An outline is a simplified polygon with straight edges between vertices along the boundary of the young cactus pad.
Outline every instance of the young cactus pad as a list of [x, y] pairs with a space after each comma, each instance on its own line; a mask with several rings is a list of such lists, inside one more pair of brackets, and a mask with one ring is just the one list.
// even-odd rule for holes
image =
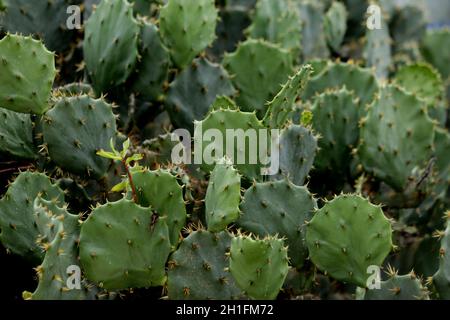
[[269, 235], [278, 235], [287, 239], [285, 241], [289, 249], [289, 255], [292, 265], [301, 268], [307, 256], [307, 249], [305, 241], [306, 229], [306, 222], [311, 219], [313, 212], [316, 208], [316, 201], [305, 186], [300, 187], [293, 184], [286, 179], [274, 182], [256, 183], [245, 192], [244, 199], [241, 205], [242, 214], [237, 224], [242, 228], [262, 237]]
[[237, 299], [242, 295], [241, 291], [236, 285], [233, 277], [227, 269], [229, 262], [228, 254], [230, 249], [231, 237], [227, 232], [212, 233], [201, 229], [191, 233], [187, 238], [183, 240], [177, 251], [173, 253], [168, 262], [169, 267], [168, 276], [168, 295], [170, 299], [181, 300], [208, 300], [212, 299], [225, 300]]
[[138, 57], [138, 43], [139, 27], [137, 21], [134, 19], [132, 5], [125, 0], [103, 0], [99, 5], [96, 10], [86, 23], [85, 32], [85, 37], [83, 49], [86, 65], [87, 72], [91, 80], [97, 94], [103, 93], [124, 82], [132, 72]]
[[315, 214], [311, 221], [307, 223], [306, 240], [312, 262], [321, 270], [338, 280], [355, 284], [361, 287], [366, 287], [366, 281], [370, 275], [367, 270], [369, 266], [380, 266], [393, 247], [392, 242], [392, 229], [390, 223], [383, 213], [380, 207], [373, 205], [367, 200], [357, 195], [341, 195], [328, 202], [319, 210]]
[[215, 38], [215, 30], [217, 22], [217, 11], [213, 0], [171, 0], [161, 9], [160, 16], [160, 28], [162, 37], [169, 51], [173, 61], [176, 65], [182, 68], [191, 62], [195, 57], [199, 53], [212, 43]]
[[42, 114], [49, 108], [49, 101], [51, 91], [56, 74], [54, 54], [48, 51], [40, 41], [25, 36], [7, 34], [4, 38], [0, 40], [0, 106], [14, 111], [23, 113]]
[[171, 248], [168, 229], [165, 217], [160, 217], [156, 223], [152, 225], [152, 212], [150, 208], [144, 208], [128, 200], [123, 199], [114, 203], [108, 203], [93, 210], [88, 219], [82, 224], [80, 236], [80, 259], [87, 278], [92, 281], [96, 282], [99, 286], [109, 290], [118, 290], [132, 288], [138, 288], [163, 285], [166, 281], [165, 266]]
[[276, 298], [283, 284], [288, 272], [288, 262], [287, 249], [284, 245], [283, 240], [275, 237], [268, 237], [261, 240], [239, 235], [231, 239], [230, 262], [230, 270], [238, 286], [243, 290], [245, 294], [254, 299], [261, 300], [272, 300]]
[[211, 175], [205, 199], [205, 213], [207, 225], [209, 231], [220, 231], [225, 229], [231, 223], [237, 220], [239, 216], [239, 205], [241, 197], [240, 193], [241, 177], [238, 172], [234, 169], [233, 165], [225, 159], [219, 159]]
[[46, 175], [27, 171], [20, 174], [9, 187], [6, 193], [0, 201], [0, 240], [5, 248], [32, 261], [40, 261], [44, 255], [37, 243], [39, 232], [35, 223], [34, 216], [34, 201], [38, 195], [47, 200], [60, 204], [64, 203], [64, 193], [60, 188], [52, 184], [50, 180]]
[[88, 96], [83, 95], [60, 99], [53, 109], [49, 110], [43, 118], [43, 130], [44, 140], [48, 147], [48, 151], [51, 158], [54, 162], [63, 168], [71, 172], [83, 175], [99, 177], [103, 176], [106, 172], [110, 163], [107, 159], [102, 158], [97, 155], [97, 152], [102, 149], [109, 149], [111, 139], [115, 140], [117, 135], [116, 126], [116, 121], [112, 110], [112, 106], [100, 99], [96, 100]]

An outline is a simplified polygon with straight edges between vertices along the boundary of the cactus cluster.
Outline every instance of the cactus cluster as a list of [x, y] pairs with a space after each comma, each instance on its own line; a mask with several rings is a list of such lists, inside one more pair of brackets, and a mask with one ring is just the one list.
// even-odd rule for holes
[[[450, 33], [436, 13], [434, 0], [413, 1], [305, 0], [0, 0], [0, 261], [18, 272], [26, 268], [36, 273], [17, 286], [2, 288], [8, 297], [31, 300], [65, 300], [136, 299], [141, 295], [174, 300], [295, 299], [328, 299], [405, 300], [450, 299], [450, 69]], [[369, 6], [379, 6], [379, 17], [367, 11]], [[67, 22], [78, 17], [79, 29]]]

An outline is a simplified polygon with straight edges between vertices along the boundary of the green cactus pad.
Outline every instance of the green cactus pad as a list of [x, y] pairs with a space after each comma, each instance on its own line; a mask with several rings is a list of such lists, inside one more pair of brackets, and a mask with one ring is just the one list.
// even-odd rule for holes
[[[77, 0], [56, 0], [46, 1], [38, 0], [34, 1], [26, 0], [5, 0], [4, 6], [5, 12], [0, 18], [0, 28], [11, 33], [18, 33], [26, 35], [37, 35], [42, 39], [47, 47], [51, 50], [62, 52], [68, 49], [72, 41], [74, 41], [76, 36], [76, 30], [68, 30], [67, 22], [71, 16], [68, 12], [68, 7], [72, 5], [78, 5], [83, 1]], [[2, 6], [0, 3], [0, 12]]]
[[364, 299], [367, 300], [429, 300], [427, 289], [423, 287], [421, 281], [413, 274], [399, 276], [395, 275], [391, 276], [389, 279], [380, 283], [380, 289], [373, 289], [365, 291]]
[[229, 259], [228, 255], [231, 243], [231, 237], [227, 232], [213, 233], [203, 230], [199, 230], [191, 233], [180, 245], [177, 251], [172, 254], [168, 263], [169, 267], [168, 276], [168, 295], [170, 299], [179, 300], [230, 300], [239, 298], [242, 294], [241, 290], [236, 286], [234, 279], [230, 273], [225, 270], [229, 264]]
[[331, 6], [326, 13], [324, 21], [324, 30], [327, 42], [330, 47], [335, 51], [339, 51], [341, 45], [344, 39], [345, 34], [347, 30], [347, 11], [345, 5], [340, 2], [333, 2]]
[[101, 100], [96, 100], [88, 96], [85, 95], [60, 99], [54, 107], [45, 114], [43, 121], [43, 131], [45, 143], [48, 145], [48, 151], [52, 160], [58, 165], [71, 172], [83, 175], [98, 177], [103, 176], [106, 172], [110, 163], [108, 160], [100, 157], [96, 154], [100, 149], [109, 150], [111, 139], [115, 140], [117, 136], [115, 118], [112, 111], [112, 106]]
[[87, 83], [84, 83], [81, 82], [77, 83], [72, 83], [59, 87], [55, 90], [54, 95], [55, 97], [62, 96], [68, 97], [80, 95], [88, 95], [94, 97], [95, 97], [94, 91], [91, 85]]
[[39, 242], [45, 250], [45, 257], [42, 264], [36, 268], [39, 281], [37, 288], [30, 298], [33, 300], [78, 300], [95, 299], [95, 296], [98, 291], [94, 286], [90, 286], [84, 281], [80, 281], [80, 288], [69, 288], [67, 283], [71, 284], [70, 273], [68, 273], [69, 267], [79, 267], [78, 252], [78, 245], [80, 228], [77, 216], [69, 214], [65, 208], [58, 207], [54, 202], [47, 201], [37, 197], [34, 203], [34, 215], [37, 227], [40, 234]]
[[256, 183], [245, 192], [244, 199], [241, 205], [242, 214], [237, 223], [242, 229], [253, 233], [261, 237], [269, 235], [278, 235], [286, 238], [286, 242], [291, 263], [298, 268], [301, 268], [307, 256], [307, 249], [305, 241], [306, 228], [305, 222], [311, 220], [314, 209], [316, 209], [316, 202], [306, 187], [302, 187], [296, 186], [287, 180], [281, 180], [276, 182]]
[[35, 159], [37, 156], [37, 151], [33, 143], [33, 126], [30, 115], [15, 112], [0, 108], [0, 152], [6, 153], [18, 158], [31, 159]]
[[211, 104], [214, 102], [217, 96], [234, 96], [235, 90], [228, 74], [219, 64], [214, 64], [203, 58], [200, 58], [195, 60], [178, 75], [170, 86], [167, 98], [167, 104], [171, 119], [177, 127], [189, 129], [192, 133], [194, 125], [194, 120], [202, 120], [208, 112]]
[[166, 281], [165, 270], [165, 264], [170, 252], [170, 239], [165, 217], [160, 217], [156, 223], [152, 225], [152, 213], [150, 208], [143, 208], [130, 201], [124, 199], [114, 203], [109, 203], [94, 209], [88, 219], [82, 224], [80, 236], [80, 259], [87, 278], [92, 281], [96, 282], [99, 286], [109, 290], [118, 290], [130, 288], [137, 288], [163, 285]]
[[324, 205], [307, 225], [306, 240], [312, 262], [321, 270], [338, 280], [355, 284], [361, 287], [366, 287], [366, 282], [370, 274], [366, 271], [369, 266], [380, 266], [393, 247], [392, 242], [392, 229], [390, 223], [385, 217], [381, 208], [372, 204], [368, 200], [356, 195], [341, 195]]
[[87, 72], [92, 81], [93, 86], [97, 94], [108, 92], [114, 87], [125, 82], [133, 70], [137, 60], [138, 54], [138, 44], [139, 26], [133, 15], [132, 5], [125, 0], [103, 0], [99, 5], [86, 23], [85, 28], [85, 39], [83, 45], [83, 49]]
[[54, 54], [48, 51], [42, 43], [29, 37], [8, 34], [4, 38], [0, 40], [0, 74], [2, 75], [0, 79], [0, 107], [23, 113], [43, 114], [49, 107], [48, 102], [56, 73]]
[[[238, 141], [234, 137], [234, 157], [227, 152], [227, 145], [230, 149], [232, 139], [227, 139], [227, 130], [232, 130], [235, 134], [239, 133], [240, 128], [243, 132], [256, 133], [261, 152], [260, 154], [267, 154], [267, 150], [270, 150], [270, 141], [264, 141], [258, 137], [261, 129], [265, 129], [261, 121], [259, 121], [254, 113], [242, 112], [238, 110], [217, 110], [209, 113], [207, 117], [201, 122], [195, 122], [195, 131], [198, 132], [197, 136], [194, 135], [194, 157], [201, 157], [201, 168], [206, 171], [212, 171], [214, 167], [215, 161], [225, 156], [231, 159], [238, 171], [249, 178], [259, 179], [261, 176], [261, 170], [263, 167], [261, 163], [261, 159], [266, 160], [265, 157], [256, 157], [256, 163], [252, 165], [253, 156], [258, 156], [259, 150], [255, 153], [250, 151], [257, 146], [250, 144], [247, 138], [245, 140], [245, 149], [240, 149]], [[205, 132], [211, 129], [215, 129], [218, 134], [223, 137], [222, 141], [213, 139], [212, 142], [207, 142], [204, 136]], [[207, 163], [206, 159], [202, 156], [206, 155], [213, 155], [211, 163]], [[199, 138], [200, 133], [203, 137], [202, 142]], [[238, 136], [243, 138], [243, 134]]]
[[392, 55], [391, 40], [389, 32], [389, 27], [383, 17], [382, 21], [382, 25], [381, 29], [377, 29], [371, 30], [367, 27], [366, 34], [365, 44], [364, 51], [364, 57], [366, 61], [366, 66], [373, 67], [376, 75], [378, 79], [384, 80], [388, 78], [391, 64], [392, 64]]
[[42, 250], [36, 243], [39, 234], [34, 217], [34, 200], [39, 195], [43, 198], [61, 204], [64, 202], [64, 193], [60, 188], [52, 184], [49, 178], [43, 174], [28, 172], [22, 172], [9, 187], [7, 192], [0, 201], [0, 240], [7, 249], [14, 253], [22, 256], [33, 261], [40, 261], [43, 256]]
[[424, 63], [415, 63], [401, 68], [395, 75], [394, 82], [404, 89], [406, 91], [410, 93], [415, 94], [421, 99], [425, 100], [430, 107], [435, 107], [445, 95], [444, 90], [444, 84], [440, 75], [435, 69]]
[[208, 53], [219, 60], [222, 59], [225, 52], [233, 52], [236, 48], [239, 42], [244, 41], [245, 39], [244, 31], [251, 23], [248, 10], [240, 6], [235, 7], [225, 7], [220, 10], [219, 22], [216, 29], [216, 33], [217, 37], [211, 48], [207, 50]]
[[448, 300], [450, 299], [450, 224], [448, 221], [450, 221], [450, 211], [447, 211], [446, 216], [447, 220], [447, 227], [441, 241], [441, 246], [439, 252], [440, 262], [438, 271], [434, 275], [432, 280], [435, 287], [438, 293], [440, 298]]
[[294, 4], [291, 0], [280, 0], [276, 1], [270, 0], [259, 0], [256, 4], [255, 12], [252, 18], [252, 23], [247, 31], [249, 37], [256, 39], [263, 39], [273, 43], [279, 44], [283, 48], [291, 51], [294, 57], [299, 57], [300, 51], [302, 31], [302, 26], [299, 22], [299, 16]]
[[372, 101], [378, 91], [378, 86], [377, 81], [373, 73], [369, 69], [365, 69], [349, 63], [329, 63], [327, 67], [310, 79], [304, 91], [303, 98], [306, 100], [312, 99], [316, 95], [326, 91], [328, 89], [339, 89], [345, 86], [349, 91], [353, 91], [356, 97], [360, 98], [360, 114], [364, 114], [364, 107]]
[[279, 144], [279, 164], [280, 174], [273, 177], [275, 178], [286, 177], [295, 184], [299, 186], [303, 185], [313, 165], [317, 149], [317, 139], [310, 129], [297, 125], [290, 125], [281, 132]]
[[237, 110], [238, 108], [236, 104], [233, 100], [226, 96], [218, 96], [214, 102], [212, 103], [210, 107], [210, 111], [216, 111], [222, 109], [230, 109]]
[[397, 10], [395, 15], [393, 16], [391, 26], [391, 31], [393, 36], [394, 44], [398, 46], [408, 42], [410, 43], [413, 41], [420, 41], [423, 37], [425, 33], [427, 28], [426, 23], [427, 25], [425, 9], [413, 4], [411, 5], [402, 6], [401, 10]]
[[169, 232], [170, 238], [170, 243], [175, 247], [179, 241], [181, 231], [185, 224], [186, 218], [186, 210], [183, 197], [182, 187], [177, 183], [177, 178], [167, 171], [161, 170], [155, 171], [146, 171], [133, 174], [133, 181], [135, 185], [139, 204], [144, 207], [151, 207], [161, 217], [165, 217]]
[[136, 67], [136, 73], [132, 79], [132, 90], [138, 94], [141, 97], [152, 100], [158, 100], [163, 93], [165, 83], [168, 77], [169, 65], [170, 67], [169, 55], [162, 43], [158, 28], [153, 24], [148, 22], [144, 22], [141, 31], [139, 50], [141, 56]]
[[358, 122], [359, 120], [359, 104], [352, 93], [345, 88], [335, 91], [328, 91], [317, 96], [313, 100], [312, 112], [313, 114], [313, 128], [321, 137], [318, 142], [319, 148], [314, 165], [320, 171], [328, 171], [334, 174], [341, 173], [345, 174], [350, 162], [352, 158], [351, 152], [358, 142], [359, 136]]
[[438, 69], [444, 79], [448, 79], [450, 75], [450, 29], [443, 29], [441, 30], [428, 31], [424, 37], [421, 44], [421, 51], [424, 58], [436, 68]]
[[304, 65], [301, 69], [292, 76], [284, 85], [272, 101], [268, 103], [268, 107], [267, 112], [263, 121], [267, 125], [272, 128], [282, 128], [290, 118], [294, 108], [294, 104], [309, 80], [312, 72], [312, 67], [309, 65]]
[[223, 62], [224, 66], [233, 77], [232, 79], [235, 86], [239, 91], [239, 95], [236, 101], [239, 107], [246, 111], [256, 111], [262, 117], [266, 111], [266, 103], [274, 98], [282, 84], [286, 82], [293, 69], [293, 56], [286, 50], [282, 49], [276, 45], [260, 40], [249, 39], [245, 42], [240, 44], [235, 52], [225, 55]]
[[406, 93], [401, 89], [394, 86], [387, 86], [381, 90], [380, 96], [370, 107], [366, 118], [362, 119], [360, 134], [361, 139], [358, 150], [358, 154], [364, 168], [399, 191], [407, 187], [408, 182], [414, 168], [424, 168], [433, 155], [434, 125], [428, 116], [425, 103], [418, 100], [415, 96]]
[[170, 0], [165, 6], [161, 8], [159, 20], [161, 33], [163, 40], [169, 51], [174, 63], [179, 67], [182, 68], [191, 62], [195, 57], [198, 54], [214, 41], [215, 37], [215, 30], [217, 22], [217, 11], [213, 0]]
[[241, 197], [240, 194], [240, 186], [241, 178], [238, 172], [234, 169], [232, 164], [227, 162], [225, 159], [219, 159], [214, 169], [211, 174], [205, 199], [205, 213], [208, 231], [217, 232], [226, 229], [229, 224], [235, 222], [239, 217], [239, 205]]
[[302, 25], [302, 54], [303, 60], [308, 60], [314, 58], [328, 58], [330, 54], [327, 44], [324, 26], [325, 21], [324, 17], [322, 4], [317, 1], [303, 0], [296, 3]]
[[243, 290], [245, 294], [254, 299], [261, 300], [272, 300], [276, 298], [283, 284], [288, 272], [288, 263], [287, 248], [284, 247], [283, 240], [269, 237], [262, 240], [255, 240], [249, 237], [242, 236], [232, 237], [231, 243], [230, 256], [230, 270], [238, 286]]

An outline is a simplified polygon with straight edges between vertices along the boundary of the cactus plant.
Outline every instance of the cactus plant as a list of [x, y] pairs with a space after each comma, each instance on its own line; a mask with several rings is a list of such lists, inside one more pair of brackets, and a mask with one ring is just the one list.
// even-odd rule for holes
[[9, 187], [8, 190], [0, 201], [0, 240], [5, 247], [15, 253], [23, 256], [31, 260], [40, 261], [43, 256], [43, 252], [37, 244], [39, 233], [34, 218], [34, 201], [39, 194], [43, 198], [61, 205], [64, 201], [64, 194], [58, 186], [52, 184], [49, 178], [43, 174], [30, 172], [22, 172]]
[[269, 235], [278, 235], [285, 238], [291, 263], [298, 268], [302, 266], [307, 256], [307, 250], [305, 241], [306, 229], [306, 222], [312, 218], [313, 211], [316, 209], [316, 201], [305, 186], [300, 187], [293, 184], [286, 179], [274, 182], [256, 183], [246, 191], [243, 201], [241, 205], [242, 211], [242, 216], [238, 221], [238, 225], [247, 230], [261, 237]]
[[[276, 299], [285, 300], [326, 299], [448, 299], [448, 211], [450, 207], [450, 126], [449, 31], [444, 21], [450, 7], [440, 0], [0, 0], [0, 270], [14, 281], [1, 283], [1, 297], [31, 300], [149, 299]], [[179, 312], [209, 311], [184, 305]], [[387, 268], [388, 276], [377, 277]]]
[[311, 220], [307, 223], [306, 240], [311, 260], [321, 270], [329, 274], [336, 279], [355, 284], [361, 287], [366, 287], [369, 275], [368, 266], [381, 266], [384, 260], [392, 249], [392, 229], [390, 223], [384, 215], [380, 207], [373, 205], [367, 200], [357, 195], [348, 195], [344, 194], [333, 199], [316, 212]]
[[211, 174], [205, 199], [205, 213], [208, 230], [215, 232], [225, 229], [227, 225], [237, 220], [239, 216], [239, 205], [241, 197], [240, 192], [240, 176], [234, 168], [230, 161], [224, 158], [218, 160], [214, 169]]
[[92, 81], [93, 86], [97, 94], [105, 93], [112, 87], [116, 86], [124, 82], [132, 72], [137, 60], [138, 54], [138, 42], [139, 27], [137, 22], [133, 17], [132, 8], [131, 4], [124, 0], [115, 1], [103, 0], [86, 23], [85, 29], [86, 34], [83, 48], [87, 72]]
[[269, 237], [262, 239], [253, 239], [247, 236], [239, 235], [231, 239], [230, 258], [229, 269], [239, 287], [243, 290], [245, 294], [254, 299], [261, 299], [268, 300], [275, 299], [288, 273], [288, 264], [287, 249], [284, 245], [283, 240], [273, 237]]
[[241, 290], [236, 286], [234, 279], [230, 273], [226, 271], [229, 263], [229, 252], [232, 238], [227, 232], [213, 233], [200, 229], [191, 233], [187, 238], [183, 240], [179, 248], [171, 256], [168, 263], [169, 267], [168, 276], [168, 292], [169, 298], [177, 300], [183, 299], [190, 300], [201, 300], [218, 299], [222, 300], [239, 298], [242, 294]]
[[0, 79], [0, 105], [5, 108], [18, 112], [40, 114], [44, 113], [49, 107], [49, 102], [51, 90], [56, 73], [54, 58], [54, 54], [48, 51], [42, 43], [29, 37], [8, 34], [4, 38], [0, 40], [0, 55], [2, 60], [0, 65], [2, 76]]
[[144, 208], [126, 199], [113, 203], [109, 203], [94, 209], [91, 215], [82, 225], [80, 235], [80, 259], [87, 278], [105, 289], [114, 290], [145, 287], [162, 285], [165, 281], [165, 264], [170, 252], [170, 243], [169, 232], [165, 217], [160, 217], [156, 223], [152, 223], [152, 213], [150, 208]]
[[199, 59], [193, 61], [189, 67], [187, 67], [181, 72], [170, 86], [167, 98], [167, 105], [173, 122], [177, 127], [184, 128], [189, 128], [192, 132], [194, 124], [194, 120], [202, 120], [208, 112], [210, 106], [218, 96], [234, 96], [235, 90], [228, 74], [220, 65], [212, 63], [205, 59]]
[[[67, 98], [64, 98], [57, 102], [55, 106], [44, 115], [43, 122], [43, 134], [51, 159], [56, 163], [69, 171], [80, 174], [85, 174], [89, 176], [102, 177], [106, 172], [109, 165], [108, 161], [97, 156], [95, 153], [101, 149], [107, 149], [112, 138], [114, 141], [117, 135], [116, 128], [116, 123], [111, 106], [101, 99], [97, 100], [85, 95]], [[64, 136], [60, 132], [65, 132]]]
[[265, 104], [273, 98], [278, 91], [280, 84], [284, 83], [292, 72], [293, 56], [286, 50], [282, 49], [278, 46], [262, 40], [256, 40], [250, 39], [240, 44], [235, 52], [225, 55], [223, 62], [225, 67], [233, 78], [233, 82], [239, 93], [236, 103], [245, 111], [257, 111], [262, 117], [266, 111]]
[[215, 37], [215, 31], [217, 19], [217, 9], [215, 8], [213, 0], [171, 0], [161, 9], [160, 16], [160, 23], [161, 33], [165, 44], [169, 50], [172, 59], [176, 65], [182, 68], [191, 62], [194, 57], [212, 43]]

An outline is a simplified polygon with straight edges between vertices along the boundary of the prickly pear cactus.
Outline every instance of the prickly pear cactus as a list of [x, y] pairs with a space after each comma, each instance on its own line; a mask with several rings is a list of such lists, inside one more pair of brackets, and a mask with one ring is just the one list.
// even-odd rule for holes
[[[94, 299], [98, 291], [95, 286], [89, 285], [85, 281], [81, 284], [81, 276], [79, 267], [78, 252], [78, 245], [80, 228], [78, 218], [78, 216], [72, 215], [67, 212], [67, 208], [58, 207], [54, 202], [44, 200], [38, 197], [34, 203], [34, 215], [37, 227], [39, 231], [39, 243], [45, 252], [45, 256], [43, 262], [36, 269], [39, 281], [37, 289], [31, 296], [31, 300], [79, 300]], [[80, 276], [80, 283], [70, 278], [73, 275]]]
[[444, 79], [447, 79], [450, 75], [450, 68], [449, 70], [450, 62], [449, 46], [450, 40], [450, 31], [447, 29], [441, 29], [443, 30], [428, 31], [422, 40], [421, 47], [421, 51], [425, 59], [435, 67], [438, 69]]
[[180, 73], [170, 86], [167, 99], [167, 104], [172, 120], [177, 127], [193, 129], [194, 121], [202, 120], [208, 112], [211, 105], [215, 100], [217, 96], [234, 96], [235, 90], [228, 74], [220, 65], [212, 63], [205, 59], [196, 59]]
[[213, 233], [200, 229], [191, 232], [189, 236], [182, 241], [178, 250], [171, 255], [168, 264], [169, 268], [168, 275], [168, 295], [170, 299], [181, 300], [208, 300], [212, 299], [227, 300], [237, 299], [242, 296], [242, 292], [236, 285], [233, 277], [227, 269], [229, 264], [229, 254], [232, 238], [227, 232]]
[[361, 68], [356, 65], [348, 63], [328, 63], [328, 65], [322, 69], [321, 73], [315, 73], [312, 79], [308, 82], [303, 94], [303, 98], [307, 100], [311, 99], [316, 95], [321, 93], [329, 89], [339, 89], [345, 86], [349, 91], [353, 91], [360, 101], [360, 113], [364, 115], [364, 109], [374, 98], [379, 86], [374, 74], [368, 69]]
[[390, 276], [389, 279], [380, 283], [380, 288], [375, 288], [371, 290], [366, 290], [364, 297], [365, 300], [429, 300], [427, 289], [423, 286], [420, 279], [418, 279], [414, 273], [409, 274], [401, 276], [395, 274]]
[[41, 42], [25, 36], [7, 34], [4, 38], [0, 40], [0, 55], [1, 59], [0, 68], [2, 76], [0, 78], [0, 106], [18, 112], [24, 113], [43, 114], [49, 107], [49, 101], [54, 79], [56, 75], [55, 62], [54, 54], [47, 50]]
[[85, 37], [83, 48], [87, 72], [92, 81], [93, 86], [97, 94], [105, 93], [114, 87], [126, 81], [126, 80], [132, 72], [137, 60], [138, 54], [138, 41], [139, 27], [137, 22], [133, 16], [132, 5], [126, 0], [103, 0], [86, 23], [85, 30]]
[[40, 261], [43, 256], [43, 252], [40, 248], [37, 243], [39, 232], [34, 219], [34, 200], [39, 196], [56, 204], [63, 204], [64, 200], [64, 194], [60, 188], [52, 184], [49, 178], [43, 174], [30, 172], [23, 172], [16, 178], [0, 201], [0, 240], [4, 247], [14, 253], [35, 261]]
[[[254, 113], [242, 112], [238, 110], [221, 109], [210, 112], [204, 120], [200, 122], [195, 122], [195, 127], [194, 131], [199, 133], [194, 138], [194, 146], [198, 146], [194, 150], [194, 161], [202, 163], [202, 167], [210, 171], [214, 168], [215, 161], [226, 155], [237, 168], [239, 172], [250, 178], [260, 179], [261, 175], [261, 170], [269, 166], [263, 166], [263, 162], [267, 161], [268, 153], [271, 147], [269, 135], [260, 135], [261, 130], [265, 129], [261, 121], [259, 121]], [[247, 144], [243, 146], [243, 140], [235, 141], [232, 148], [225, 142], [236, 140], [236, 132], [249, 132], [249, 134], [255, 134], [259, 146]], [[205, 137], [205, 133], [209, 131], [210, 134], [221, 135], [222, 138], [214, 139], [214, 137]], [[216, 129], [211, 132], [210, 129]]]
[[[441, 213], [450, 211], [450, 94], [448, 0], [0, 0], [0, 272], [15, 281], [1, 281], [0, 297], [31, 300], [113, 299], [134, 300], [143, 298], [188, 300], [219, 299], [341, 300], [362, 299], [450, 299], [447, 253], [448, 231]], [[182, 313], [211, 313], [205, 308], [191, 308], [185, 303]], [[238, 313], [255, 314], [255, 308], [246, 306]], [[35, 268], [35, 278], [22, 272]], [[376, 277], [386, 268], [389, 276]]]
[[302, 267], [307, 256], [307, 250], [305, 241], [306, 229], [306, 222], [312, 218], [313, 211], [316, 209], [316, 201], [305, 186], [300, 187], [293, 184], [288, 180], [281, 180], [276, 182], [256, 183], [246, 191], [243, 201], [241, 205], [242, 211], [242, 215], [238, 221], [239, 226], [261, 237], [278, 235], [285, 238], [285, 241], [289, 249], [289, 257], [292, 264], [298, 268]]
[[132, 87], [133, 91], [138, 93], [142, 97], [153, 100], [158, 100], [163, 94], [165, 82], [167, 81], [170, 63], [167, 49], [163, 46], [160, 33], [157, 27], [153, 23], [145, 22], [141, 27], [140, 36], [139, 53], [141, 56], [137, 64], [135, 74], [132, 78]]
[[295, 58], [299, 57], [301, 44], [302, 26], [299, 22], [299, 16], [293, 1], [289, 0], [272, 1], [270, 0], [260, 0], [257, 1], [254, 15], [252, 19], [253, 22], [247, 31], [250, 37], [256, 39], [264, 39], [270, 42], [278, 44], [283, 48], [291, 51]]
[[185, 224], [186, 218], [186, 210], [183, 197], [182, 187], [178, 183], [176, 177], [169, 172], [164, 170], [159, 170], [155, 171], [144, 171], [133, 174], [133, 180], [136, 190], [139, 204], [145, 207], [149, 207], [156, 212], [159, 217], [165, 217], [169, 231], [171, 246], [176, 246], [179, 240], [181, 231]]
[[287, 177], [295, 184], [299, 186], [304, 184], [313, 165], [317, 148], [317, 138], [311, 130], [302, 126], [296, 125], [291, 125], [282, 131], [281, 132], [279, 142], [279, 173], [273, 178]]
[[5, 109], [0, 109], [0, 152], [8, 153], [19, 158], [32, 159], [36, 158], [37, 152], [33, 142], [33, 127], [30, 115], [19, 113]]
[[364, 50], [364, 57], [366, 61], [367, 66], [374, 68], [376, 76], [381, 80], [387, 79], [389, 75], [390, 69], [392, 62], [392, 55], [391, 40], [389, 32], [389, 27], [384, 18], [381, 18], [381, 28], [372, 30], [367, 29], [366, 34], [366, 42]]
[[408, 92], [414, 94], [419, 98], [425, 101], [428, 107], [429, 116], [437, 120], [441, 123], [445, 123], [446, 115], [446, 103], [444, 102], [445, 90], [444, 84], [440, 75], [435, 69], [427, 64], [421, 63], [418, 63], [405, 66], [398, 70], [393, 81]]
[[182, 69], [193, 60], [193, 58], [211, 44], [215, 38], [215, 31], [217, 20], [217, 9], [215, 8], [213, 0], [170, 0], [161, 10], [159, 19], [162, 36], [174, 63]]
[[236, 100], [239, 107], [246, 111], [256, 111], [259, 115], [263, 116], [266, 111], [266, 102], [270, 101], [278, 93], [280, 84], [285, 83], [292, 71], [293, 57], [288, 51], [266, 41], [250, 39], [240, 44], [235, 52], [225, 55], [223, 62], [224, 65], [232, 77], [233, 83], [239, 92], [238, 98]]
[[279, 292], [288, 273], [288, 262], [287, 249], [284, 245], [283, 240], [273, 237], [269, 237], [262, 239], [253, 239], [247, 236], [238, 235], [231, 240], [230, 258], [229, 269], [235, 280], [237, 285], [243, 290], [245, 294], [254, 299], [261, 300], [270, 300], [275, 299]]
[[87, 278], [96, 283], [102, 288], [110, 290], [156, 286], [164, 284], [166, 280], [165, 271], [165, 265], [170, 252], [170, 243], [169, 232], [165, 217], [160, 217], [157, 222], [153, 223], [151, 209], [142, 207], [128, 200], [121, 200], [114, 203], [109, 203], [96, 208], [82, 225], [80, 235], [80, 257], [82, 266]]
[[427, 113], [426, 104], [412, 95], [395, 86], [390, 85], [382, 89], [380, 95], [369, 108], [367, 116], [360, 122], [360, 141], [358, 149], [358, 154], [365, 169], [398, 190], [406, 189], [409, 180], [413, 177], [412, 172], [414, 168], [425, 168], [433, 153], [434, 125]]
[[60, 166], [72, 172], [89, 176], [100, 177], [106, 173], [110, 162], [95, 155], [100, 149], [108, 149], [111, 139], [115, 140], [117, 135], [116, 128], [116, 124], [111, 105], [108, 104], [102, 100], [96, 100], [88, 96], [83, 95], [61, 99], [54, 107], [46, 113], [43, 119], [43, 135], [50, 156], [53, 161]]
[[294, 106], [296, 101], [305, 87], [309, 79], [313, 69], [310, 65], [305, 65], [285, 83], [280, 91], [271, 102], [268, 103], [267, 112], [264, 119], [265, 124], [272, 128], [279, 128], [284, 126], [288, 120], [291, 120], [291, 117], [294, 110]]
[[369, 275], [368, 266], [381, 266], [384, 260], [392, 249], [392, 229], [390, 223], [379, 206], [373, 205], [367, 200], [357, 195], [341, 195], [328, 202], [316, 212], [312, 219], [307, 223], [306, 240], [312, 262], [320, 269], [336, 279], [346, 282], [355, 284], [361, 287], [366, 287]]
[[49, 49], [61, 52], [67, 50], [74, 39], [76, 34], [73, 30], [69, 29], [72, 25], [72, 19], [68, 25], [69, 12], [75, 12], [67, 9], [72, 6], [81, 4], [82, 0], [63, 0], [41, 1], [15, 0], [4, 0], [4, 3], [0, 3], [0, 12], [3, 8], [4, 13], [0, 18], [0, 29], [4, 29], [12, 33], [18, 33], [26, 35], [36, 35], [41, 38]]
[[337, 91], [328, 91], [320, 94], [313, 99], [312, 112], [312, 125], [314, 129], [320, 136], [318, 143], [319, 150], [316, 157], [314, 164], [317, 170], [322, 171], [329, 171], [345, 173], [348, 167], [348, 164], [352, 157], [351, 153], [353, 149], [357, 144], [359, 136], [358, 121], [359, 123], [359, 103], [353, 94], [344, 87]]
[[225, 158], [218, 160], [216, 165], [211, 174], [205, 199], [205, 213], [208, 230], [215, 232], [226, 229], [229, 224], [237, 220], [240, 214], [239, 207], [241, 196], [240, 194], [241, 178], [238, 172], [234, 169], [232, 164]]
[[333, 2], [331, 6], [326, 13], [324, 24], [324, 30], [326, 38], [328, 44], [334, 51], [338, 51], [341, 45], [345, 35], [347, 28], [347, 10], [345, 6], [340, 2]]

